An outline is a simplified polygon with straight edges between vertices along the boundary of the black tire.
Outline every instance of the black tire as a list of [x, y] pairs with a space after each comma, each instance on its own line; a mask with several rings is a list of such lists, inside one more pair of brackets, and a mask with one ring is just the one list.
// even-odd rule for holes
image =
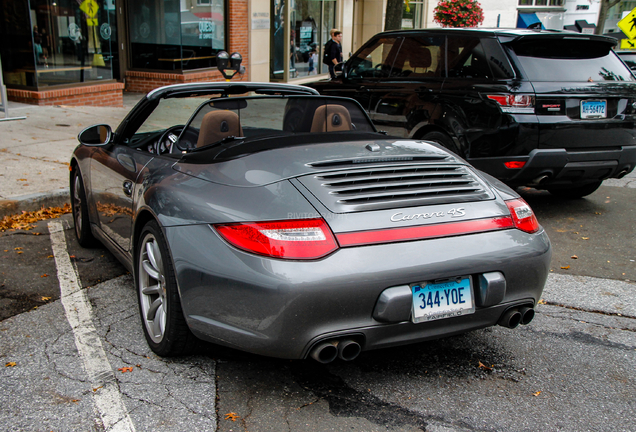
[[596, 182], [587, 184], [582, 186], [568, 187], [548, 187], [546, 188], [551, 194], [561, 198], [572, 199], [582, 198], [583, 197], [591, 194], [597, 190], [601, 185], [603, 181], [598, 181]]
[[81, 174], [77, 166], [73, 171], [72, 181], [70, 190], [72, 211], [76, 237], [80, 246], [87, 248], [96, 246], [98, 242], [91, 232], [88, 212], [88, 208], [85, 190]]
[[446, 149], [457, 155], [461, 157], [460, 153], [453, 140], [449, 136], [442, 132], [436, 131], [432, 131], [424, 134], [420, 139], [422, 140], [435, 142]]
[[174, 269], [163, 234], [157, 222], [153, 220], [147, 223], [142, 229], [136, 249], [135, 285], [137, 290], [140, 316], [143, 330], [149, 346], [158, 356], [180, 356], [192, 353], [196, 347], [197, 339], [190, 331], [182, 311], [180, 298], [177, 287]]

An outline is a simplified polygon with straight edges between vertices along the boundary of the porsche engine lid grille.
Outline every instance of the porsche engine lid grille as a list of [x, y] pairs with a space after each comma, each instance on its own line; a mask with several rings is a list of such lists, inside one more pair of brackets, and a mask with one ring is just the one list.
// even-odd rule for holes
[[336, 213], [382, 209], [397, 207], [442, 204], [494, 199], [492, 191], [464, 165], [456, 164], [423, 164], [394, 167], [379, 167], [334, 171], [301, 177], [300, 181], [330, 210]]

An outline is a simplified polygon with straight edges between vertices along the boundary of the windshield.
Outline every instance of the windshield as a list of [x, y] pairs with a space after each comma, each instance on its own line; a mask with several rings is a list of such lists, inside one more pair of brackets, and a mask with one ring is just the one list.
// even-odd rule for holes
[[343, 98], [329, 98], [313, 96], [256, 96], [254, 97], [242, 97], [220, 98], [207, 101], [199, 107], [192, 119], [179, 137], [178, 146], [183, 150], [212, 146], [239, 138], [249, 140], [256, 138], [336, 132], [376, 132], [367, 116], [356, 102]]
[[605, 42], [586, 40], [546, 38], [542, 40], [533, 39], [515, 43], [511, 45], [530, 81], [571, 82], [626, 81], [635, 81], [630, 72], [611, 49], [611, 45]]

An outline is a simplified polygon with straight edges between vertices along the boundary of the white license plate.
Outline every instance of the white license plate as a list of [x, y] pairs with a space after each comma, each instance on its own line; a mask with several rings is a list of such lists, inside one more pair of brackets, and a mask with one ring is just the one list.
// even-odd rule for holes
[[602, 100], [600, 101], [581, 101], [581, 119], [598, 118], [607, 118], [606, 107], [606, 101]]
[[442, 281], [417, 283], [411, 285], [412, 293], [412, 321], [416, 323], [441, 319], [474, 313], [475, 311], [473, 290], [470, 276], [464, 276]]

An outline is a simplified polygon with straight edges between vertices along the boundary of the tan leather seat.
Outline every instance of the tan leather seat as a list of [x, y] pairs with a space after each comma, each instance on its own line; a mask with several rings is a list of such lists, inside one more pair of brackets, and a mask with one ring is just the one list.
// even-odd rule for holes
[[351, 124], [351, 119], [349, 111], [343, 105], [337, 105], [329, 104], [318, 107], [315, 112], [311, 127], [311, 133], [322, 132], [347, 131], [352, 129]]
[[235, 112], [226, 110], [214, 110], [204, 115], [202, 120], [197, 143], [197, 148], [214, 143], [231, 136], [242, 137], [243, 133], [238, 116]]

